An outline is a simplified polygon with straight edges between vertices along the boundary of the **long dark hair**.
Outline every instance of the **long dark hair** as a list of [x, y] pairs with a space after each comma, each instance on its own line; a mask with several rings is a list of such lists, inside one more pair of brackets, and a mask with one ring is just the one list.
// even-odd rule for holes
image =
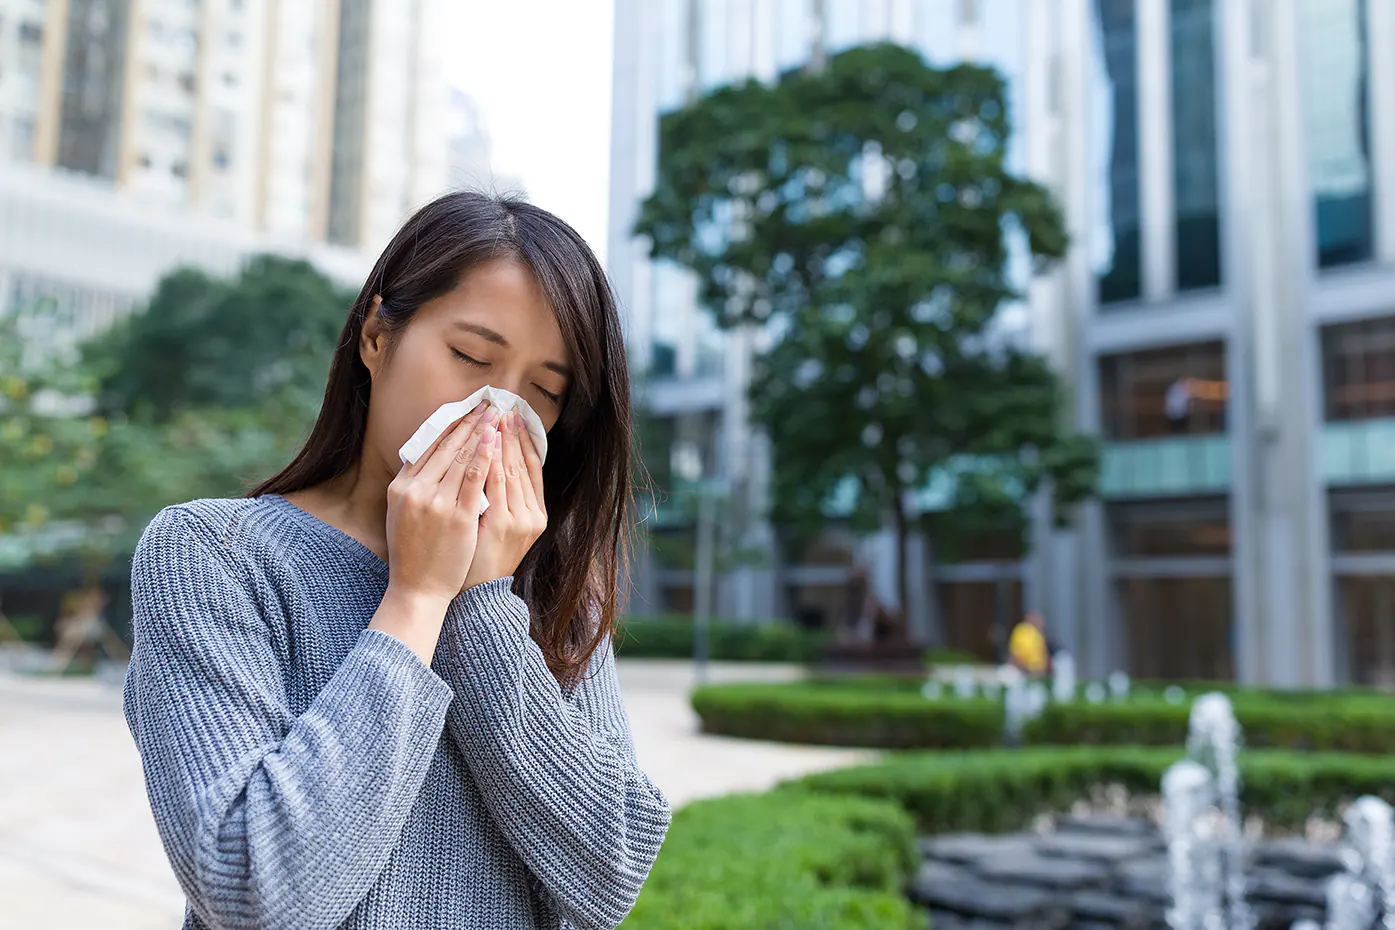
[[555, 677], [565, 686], [577, 683], [603, 638], [614, 629], [621, 575], [628, 566], [633, 544], [632, 433], [628, 368], [621, 325], [613, 294], [601, 265], [583, 239], [561, 219], [520, 199], [457, 191], [429, 203], [407, 221], [382, 254], [349, 313], [332, 362], [322, 408], [306, 444], [286, 468], [251, 491], [249, 496], [290, 493], [325, 482], [348, 471], [361, 457], [372, 381], [359, 353], [359, 337], [375, 296], [382, 296], [378, 312], [389, 336], [388, 353], [421, 305], [454, 289], [469, 271], [490, 260], [512, 257], [530, 268], [556, 316], [574, 370], [560, 418], [549, 434], [549, 454], [543, 470], [549, 526], [515, 572], [514, 590], [530, 605], [534, 635]]

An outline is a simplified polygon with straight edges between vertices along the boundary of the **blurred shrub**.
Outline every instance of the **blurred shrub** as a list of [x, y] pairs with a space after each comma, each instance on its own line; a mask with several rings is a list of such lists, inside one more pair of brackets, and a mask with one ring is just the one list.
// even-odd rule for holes
[[829, 796], [793, 789], [781, 789], [761, 795], [738, 795], [696, 802], [677, 811], [665, 843], [636, 905], [622, 925], [627, 930], [764, 930], [778, 928], [829, 928], [835, 930], [923, 927], [923, 918], [903, 895], [917, 862], [913, 822], [898, 804], [862, 798]]
[[855, 680], [844, 683], [793, 683], [772, 687], [763, 683], [703, 686], [694, 690], [690, 701], [702, 721], [703, 732], [786, 742], [899, 749], [932, 748], [964, 748], [995, 745], [1002, 743], [1002, 712], [999, 704], [987, 701], [949, 701], [930, 703], [915, 690], [875, 689]]
[[[710, 625], [710, 658], [721, 661], [810, 662], [817, 660], [822, 650], [826, 635], [781, 621], [753, 624], [713, 620]], [[674, 616], [646, 617], [632, 616], [619, 622], [615, 645], [617, 656], [636, 658], [690, 658], [694, 650], [694, 630], [691, 619]]]
[[[921, 834], [955, 831], [1002, 832], [1025, 828], [1037, 814], [1063, 811], [1097, 787], [1119, 784], [1133, 794], [1156, 796], [1164, 770], [1184, 755], [1180, 747], [1057, 747], [1014, 751], [992, 750], [953, 754], [906, 753], [893, 756], [884, 762], [806, 776], [784, 787], [896, 801], [913, 817]], [[1257, 814], [1276, 827], [1301, 828], [1311, 814], [1333, 814], [1361, 794], [1373, 794], [1395, 801], [1395, 783], [1389, 777], [1395, 758], [1333, 753], [1303, 754], [1274, 750], [1252, 750], [1240, 755], [1242, 801], [1246, 815]]]
[[[897, 749], [993, 747], [1003, 745], [1003, 703], [989, 699], [923, 698], [917, 686], [904, 679], [881, 680], [868, 675], [840, 681], [821, 678], [811, 682], [710, 685], [696, 689], [691, 698], [705, 732], [788, 742]], [[1234, 691], [1231, 696], [1247, 745], [1310, 751], [1328, 750], [1371, 754], [1395, 752], [1395, 700], [1373, 693], [1310, 693], [1305, 701], [1266, 691]], [[1189, 715], [1188, 703], [1171, 704], [1155, 696], [1141, 695], [1124, 702], [1049, 704], [1040, 718], [1027, 724], [1026, 737], [1028, 744], [1178, 746], [1185, 742]]]
[[[1183, 756], [1180, 747], [1065, 747], [944, 753], [902, 753], [878, 763], [805, 776], [760, 795], [739, 795], [691, 804], [677, 812], [663, 848], [632, 914], [622, 925], [630, 930], [749, 930], [772, 928], [903, 928], [915, 914], [901, 894], [916, 866], [915, 835], [962, 831], [1003, 832], [1027, 828], [1038, 814], [1062, 811], [1104, 786], [1121, 786], [1136, 796], [1155, 796], [1165, 769]], [[1358, 795], [1373, 794], [1395, 801], [1392, 757], [1254, 750], [1240, 756], [1244, 812], [1261, 816], [1271, 827], [1301, 829], [1311, 814], [1333, 815]]]

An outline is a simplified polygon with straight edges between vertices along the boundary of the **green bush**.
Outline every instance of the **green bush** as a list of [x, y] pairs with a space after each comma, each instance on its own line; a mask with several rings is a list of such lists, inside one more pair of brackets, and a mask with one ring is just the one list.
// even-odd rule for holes
[[701, 719], [704, 732], [785, 742], [901, 749], [924, 748], [965, 748], [988, 745], [993, 734], [1001, 744], [1002, 712], [998, 704], [984, 700], [955, 702], [947, 701], [932, 705], [915, 690], [880, 690], [861, 686], [857, 679], [842, 683], [794, 683], [772, 687], [766, 684], [709, 685], [695, 689], [690, 701]]
[[800, 930], [873, 930], [908, 928], [924, 924], [903, 892], [917, 864], [914, 828], [910, 816], [896, 804], [862, 798], [829, 796], [787, 787], [759, 795], [737, 795], [690, 804], [676, 812], [668, 836], [633, 911], [622, 925], [627, 930]]
[[[1016, 751], [988, 750], [956, 754], [906, 753], [893, 755], [883, 762], [806, 776], [781, 787], [894, 801], [914, 817], [918, 831], [927, 834], [955, 831], [1003, 832], [1025, 828], [1037, 814], [1064, 810], [1098, 786], [1117, 784], [1136, 794], [1157, 795], [1164, 770], [1184, 755], [1182, 748], [1104, 747], [1045, 747]], [[1246, 815], [1257, 814], [1278, 827], [1297, 828], [1313, 813], [1332, 814], [1361, 794], [1374, 794], [1395, 802], [1395, 784], [1390, 777], [1395, 758], [1334, 753], [1303, 754], [1274, 750], [1249, 750], [1240, 755], [1242, 805]]]
[[[713, 620], [710, 625], [710, 658], [720, 661], [749, 661], [805, 663], [817, 660], [821, 654], [825, 635], [782, 621], [752, 624]], [[691, 658], [694, 650], [694, 630], [691, 618], [667, 617], [627, 617], [619, 622], [615, 643], [617, 656], [640, 658]]]
[[[817, 678], [808, 682], [710, 685], [695, 690], [691, 699], [705, 732], [787, 742], [893, 749], [985, 748], [1003, 745], [1003, 708], [1001, 702], [985, 699], [923, 698], [916, 680], [859, 676], [842, 679]], [[1395, 700], [1373, 693], [1310, 694], [1302, 701], [1272, 692], [1236, 691], [1231, 695], [1247, 746], [1376, 754], [1395, 753]], [[1101, 745], [1180, 746], [1186, 741], [1189, 703], [1173, 704], [1143, 692], [1124, 702], [1048, 704], [1040, 718], [1027, 724], [1024, 737], [1029, 745]]]

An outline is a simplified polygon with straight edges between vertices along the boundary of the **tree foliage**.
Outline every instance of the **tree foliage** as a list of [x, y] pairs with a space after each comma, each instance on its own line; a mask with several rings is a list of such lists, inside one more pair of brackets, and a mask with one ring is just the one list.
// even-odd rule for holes
[[[74, 352], [38, 353], [23, 331], [24, 315], [5, 321], [16, 337], [0, 331], [0, 388], [4, 389], [3, 428], [6, 441], [0, 444], [0, 528], [34, 539], [37, 552], [63, 558], [78, 554], [96, 562], [130, 551], [147, 519], [164, 506], [197, 497], [236, 496], [289, 461], [313, 423], [323, 392], [327, 369], [352, 298], [305, 262], [265, 256], [252, 260], [236, 278], [220, 281], [192, 268], [174, 270], [161, 281], [147, 306]], [[28, 314], [29, 325], [43, 325], [42, 314]], [[82, 527], [76, 534], [57, 531], [73, 524]]]
[[1014, 242], [1039, 271], [1066, 253], [1067, 239], [1060, 213], [1047, 190], [1013, 173], [1006, 164], [1010, 124], [1003, 82], [993, 70], [965, 65], [939, 70], [900, 46], [878, 44], [833, 55], [823, 69], [791, 72], [772, 85], [754, 81], [721, 89], [661, 119], [657, 186], [643, 206], [636, 231], [650, 239], [652, 257], [674, 261], [696, 273], [702, 301], [722, 327], [763, 326], [770, 340], [751, 383], [752, 415], [770, 434], [774, 456], [774, 519], [806, 528], [819, 525], [843, 481], [857, 481], [856, 525], [869, 529], [892, 517], [901, 537], [901, 604], [905, 604], [905, 539], [918, 515], [913, 493], [939, 475], [955, 475], [945, 526], [993, 524], [1022, 511], [1023, 501], [1047, 480], [1061, 509], [1091, 493], [1097, 472], [1096, 444], [1065, 427], [1063, 388], [1046, 363], [998, 325], [1002, 306], [1021, 297], [1009, 272]]

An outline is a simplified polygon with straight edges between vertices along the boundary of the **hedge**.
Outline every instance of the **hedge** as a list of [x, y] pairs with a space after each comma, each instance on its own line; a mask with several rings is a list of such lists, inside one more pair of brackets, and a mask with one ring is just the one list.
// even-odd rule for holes
[[[760, 623], [740, 623], [728, 620], [714, 620], [709, 625], [711, 658], [720, 661], [745, 661], [815, 663], [820, 660], [829, 637], [826, 632], [807, 629], [785, 621], [772, 621]], [[694, 649], [694, 630], [691, 617], [666, 615], [654, 617], [632, 616], [622, 618], [617, 624], [615, 643], [617, 657], [691, 659]], [[977, 658], [950, 650], [936, 648], [925, 651], [926, 660], [929, 665], [953, 665], [978, 663]]]
[[[1001, 701], [947, 697], [926, 700], [914, 685], [903, 680], [880, 685], [864, 680], [712, 685], [695, 689], [690, 700], [702, 721], [703, 732], [776, 741], [892, 749], [985, 748], [1003, 745], [1003, 709]], [[1395, 701], [1384, 695], [1348, 693], [1310, 696], [1305, 700], [1259, 692], [1238, 692], [1232, 697], [1247, 746], [1377, 754], [1395, 752]], [[1027, 724], [1024, 738], [1031, 745], [1112, 745], [1179, 746], [1185, 742], [1190, 710], [1187, 702], [1172, 704], [1142, 693], [1123, 702], [1048, 704], [1041, 717]]]
[[[1098, 786], [1119, 784], [1135, 794], [1156, 795], [1166, 768], [1186, 755], [1182, 747], [1043, 747], [1015, 751], [987, 750], [955, 754], [897, 753], [882, 762], [805, 776], [781, 787], [894, 801], [912, 815], [921, 834], [961, 831], [1003, 832], [1025, 828], [1037, 814], [1064, 810]], [[1277, 750], [1248, 750], [1239, 755], [1242, 809], [1246, 815], [1257, 814], [1273, 825], [1300, 829], [1311, 814], [1334, 814], [1357, 796], [1373, 793], [1395, 803], [1395, 757], [1334, 753], [1302, 754]]]
[[[858, 930], [924, 925], [902, 894], [917, 865], [914, 835], [961, 831], [1003, 832], [1026, 828], [1037, 814], [1063, 811], [1098, 787], [1120, 784], [1134, 794], [1156, 795], [1165, 769], [1184, 755], [1182, 748], [1089, 747], [895, 754], [878, 763], [805, 776], [760, 795], [740, 795], [692, 804], [677, 812], [664, 845], [631, 916], [621, 925], [630, 930], [761, 930], [807, 928]], [[1344, 754], [1303, 755], [1273, 750], [1252, 750], [1240, 755], [1242, 809], [1278, 827], [1300, 829], [1312, 813], [1334, 814], [1358, 795], [1375, 794], [1395, 802], [1395, 758]]]
[[[710, 658], [720, 661], [813, 662], [821, 655], [825, 638], [822, 634], [783, 622], [744, 624], [727, 621], [713, 621], [710, 625]], [[694, 630], [691, 619], [626, 617], [618, 623], [614, 646], [618, 657], [649, 658], [691, 658], [694, 650]]]
[[918, 927], [925, 924], [903, 892], [918, 865], [913, 822], [898, 804], [862, 798], [824, 795], [789, 788], [758, 795], [737, 795], [692, 803], [676, 812], [664, 845], [633, 910], [621, 926], [627, 930], [813, 930], [876, 930]]

